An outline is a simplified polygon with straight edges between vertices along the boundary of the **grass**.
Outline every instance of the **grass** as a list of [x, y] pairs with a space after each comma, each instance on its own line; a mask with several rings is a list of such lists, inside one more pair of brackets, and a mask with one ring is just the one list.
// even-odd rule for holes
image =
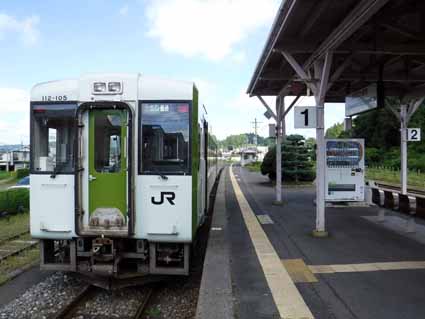
[[[393, 184], [400, 185], [400, 170], [393, 170], [386, 168], [367, 167], [366, 172], [366, 180], [373, 180], [385, 182]], [[425, 189], [425, 174], [420, 172], [408, 171], [408, 187], [412, 188], [416, 188]]]
[[8, 258], [0, 263], [0, 285], [1, 285], [8, 281], [11, 277], [14, 271], [30, 264], [36, 263], [39, 259], [39, 249], [37, 246], [33, 248], [25, 251], [16, 256], [12, 256]]
[[5, 217], [0, 219], [0, 241], [1, 241], [15, 235], [23, 232], [29, 230], [29, 213], [23, 213], [21, 214], [12, 215], [9, 217]]
[[0, 183], [9, 183], [16, 180], [16, 173], [14, 172], [0, 171]]
[[11, 177], [11, 173], [6, 171], [0, 171], [0, 180], [2, 180], [7, 179]]
[[[27, 265], [37, 262], [39, 259], [39, 251], [38, 247], [34, 247], [34, 248], [24, 251], [18, 255], [10, 257], [0, 263], [0, 285], [1, 285], [10, 279], [13, 272]], [[29, 230], [29, 213], [20, 213], [22, 214], [11, 215], [9, 218], [5, 217], [0, 219], [0, 242], [11, 237]], [[19, 240], [31, 240], [30, 234], [19, 236]], [[4, 246], [8, 246], [7, 242], [2, 244]], [[19, 243], [13, 246], [19, 246]]]

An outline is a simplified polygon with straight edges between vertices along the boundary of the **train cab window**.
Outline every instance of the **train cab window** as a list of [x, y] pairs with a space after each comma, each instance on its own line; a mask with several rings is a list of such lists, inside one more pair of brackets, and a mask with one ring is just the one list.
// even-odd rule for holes
[[32, 105], [31, 115], [32, 119], [31, 132], [32, 144], [31, 167], [32, 173], [72, 173], [74, 170], [74, 150], [75, 128], [75, 114], [77, 105], [73, 104], [47, 104], [45, 105]]
[[182, 174], [189, 173], [190, 169], [189, 165], [189, 147], [190, 105], [186, 101], [185, 103], [142, 103], [140, 115], [141, 129], [140, 150], [141, 154], [140, 173], [147, 174], [154, 174], [159, 172], [170, 174]]

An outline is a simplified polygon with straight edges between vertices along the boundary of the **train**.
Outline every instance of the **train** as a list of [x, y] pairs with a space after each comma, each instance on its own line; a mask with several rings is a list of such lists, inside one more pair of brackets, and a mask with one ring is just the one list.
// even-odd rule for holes
[[206, 107], [200, 101], [198, 90], [194, 82], [173, 80], [136, 73], [86, 74], [77, 78], [38, 83], [30, 91], [30, 235], [40, 241], [40, 269], [64, 271], [77, 273], [103, 286], [110, 287], [116, 283], [133, 284], [164, 276], [189, 274], [191, 249], [208, 210], [211, 192], [222, 167], [216, 142], [210, 132]]

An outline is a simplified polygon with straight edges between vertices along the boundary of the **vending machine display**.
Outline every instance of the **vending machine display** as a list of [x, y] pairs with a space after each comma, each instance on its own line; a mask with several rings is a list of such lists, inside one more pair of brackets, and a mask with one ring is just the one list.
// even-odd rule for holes
[[326, 181], [325, 185], [326, 189], [326, 201], [364, 201], [364, 139], [326, 139]]

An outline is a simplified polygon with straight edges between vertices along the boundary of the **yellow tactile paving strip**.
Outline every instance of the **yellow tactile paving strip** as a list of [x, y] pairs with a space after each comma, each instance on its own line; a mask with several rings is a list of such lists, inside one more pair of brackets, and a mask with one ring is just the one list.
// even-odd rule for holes
[[312, 265], [308, 266], [312, 273], [319, 274], [334, 273], [361, 272], [380, 271], [397, 270], [420, 269], [425, 269], [425, 261], [401, 261], [397, 262], [386, 262], [370, 263], [348, 264], [322, 265]]
[[314, 318], [311, 312], [295, 285], [287, 271], [262, 228], [250, 206], [242, 192], [236, 180], [231, 167], [230, 172], [231, 182], [247, 228], [258, 258], [274, 300], [280, 314], [280, 317], [284, 319], [310, 319]]
[[313, 273], [310, 269], [304, 262], [302, 259], [283, 259], [282, 262], [292, 279], [295, 283], [318, 282], [317, 278], [315, 277]]
[[256, 215], [257, 218], [261, 224], [272, 224], [274, 223], [271, 219], [269, 215], [265, 214], [263, 215]]

